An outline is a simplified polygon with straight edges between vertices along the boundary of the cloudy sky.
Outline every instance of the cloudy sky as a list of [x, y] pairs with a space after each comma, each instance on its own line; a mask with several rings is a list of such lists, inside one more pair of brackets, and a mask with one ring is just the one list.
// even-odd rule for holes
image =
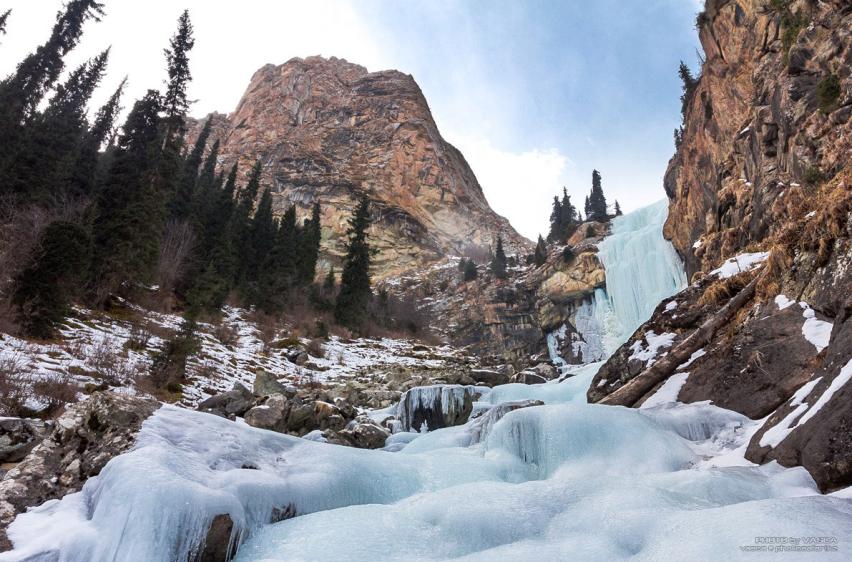
[[[106, 97], [124, 75], [129, 75], [128, 101], [150, 88], [162, 86], [165, 73], [162, 53], [181, 10], [188, 7], [196, 30], [196, 47], [192, 53], [194, 114], [200, 116], [214, 110], [233, 111], [252, 73], [262, 65], [310, 55], [338, 56], [376, 70], [394, 68], [413, 75], [422, 88], [444, 137], [462, 150], [477, 175], [491, 205], [531, 239], [546, 228], [551, 198], [565, 186], [579, 203], [590, 187], [592, 169], [601, 170], [605, 193], [628, 211], [663, 198], [662, 175], [673, 151], [672, 131], [679, 123], [679, 82], [675, 71], [681, 58], [695, 68], [698, 44], [694, 24], [701, 0], [263, 0], [217, 1], [203, 0], [105, 0], [107, 15], [100, 23], [89, 23], [83, 41], [68, 62], [70, 67], [112, 45], [111, 69], [95, 103]], [[0, 5], [14, 9], [0, 47], [0, 74], [7, 75], [19, 60], [47, 37], [61, 0], [7, 0]]]

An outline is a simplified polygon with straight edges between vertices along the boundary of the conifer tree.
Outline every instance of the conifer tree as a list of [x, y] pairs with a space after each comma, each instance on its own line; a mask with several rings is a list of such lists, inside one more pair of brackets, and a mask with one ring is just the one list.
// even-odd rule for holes
[[19, 143], [8, 149], [18, 154], [8, 169], [6, 188], [25, 195], [30, 199], [48, 200], [52, 197], [57, 197], [71, 179], [82, 139], [88, 127], [85, 115], [87, 103], [105, 72], [109, 50], [84, 63], [70, 73], [66, 81], [59, 85], [44, 111], [34, 116], [19, 136]]
[[6, 27], [8, 18], [12, 10], [8, 9], [0, 15], [0, 35], [6, 35]]
[[250, 302], [256, 304], [262, 296], [260, 292], [262, 288], [261, 275], [268, 258], [276, 242], [277, 226], [272, 213], [272, 199], [270, 190], [265, 188], [251, 222], [248, 234], [248, 253], [246, 257], [247, 262], [242, 287], [243, 296]]
[[550, 228], [548, 236], [548, 240], [552, 242], [561, 242], [560, 238], [561, 238], [563, 230], [563, 220], [562, 205], [558, 196], [554, 196], [552, 211], [550, 217]]
[[371, 296], [370, 265], [371, 259], [370, 250], [367, 240], [367, 230], [370, 224], [369, 200], [363, 196], [349, 221], [349, 225], [343, 271], [341, 277], [340, 290], [336, 301], [334, 314], [337, 322], [347, 327], [359, 327], [365, 319]]
[[682, 82], [682, 92], [681, 98], [682, 107], [681, 109], [683, 118], [685, 122], [688, 105], [694, 91], [698, 84], [698, 81], [693, 76], [688, 66], [682, 61], [680, 61], [678, 72], [680, 78]]
[[185, 119], [189, 106], [189, 101], [187, 97], [187, 87], [191, 79], [188, 54], [194, 46], [193, 27], [189, 18], [189, 14], [186, 10], [179, 16], [177, 33], [171, 38], [169, 47], [165, 51], [169, 79], [167, 89], [163, 97], [163, 110], [165, 114], [165, 123], [168, 129], [168, 136], [182, 138], [185, 132]]
[[127, 79], [125, 78], [103, 106], [98, 110], [91, 128], [83, 135], [72, 176], [69, 182], [69, 190], [72, 195], [90, 195], [94, 193], [98, 182], [98, 167], [101, 148], [106, 142], [110, 142], [114, 134], [115, 120], [121, 109], [120, 101]]
[[319, 253], [321, 238], [321, 225], [320, 220], [321, 210], [318, 202], [313, 205], [312, 210], [311, 218], [307, 220], [301, 230], [298, 242], [297, 270], [296, 279], [297, 284], [301, 286], [307, 286], [313, 282], [316, 274], [316, 265], [319, 257]]
[[[192, 75], [189, 70], [189, 51], [194, 47], [193, 29], [189, 19], [188, 11], [184, 11], [178, 21], [178, 30], [170, 40], [169, 47], [164, 50], [167, 64], [168, 81], [166, 91], [161, 101], [163, 114], [162, 124], [163, 130], [162, 156], [155, 180], [157, 188], [167, 197], [176, 199], [179, 186], [183, 177], [183, 158], [184, 138], [186, 131], [186, 119], [189, 103], [186, 91]], [[183, 203], [177, 203], [179, 209]]]
[[291, 205], [280, 219], [277, 230], [274, 236], [274, 242], [265, 261], [258, 272], [258, 291], [256, 299], [259, 307], [267, 313], [274, 314], [282, 310], [289, 292], [295, 284], [298, 273], [297, 268], [297, 253], [300, 235], [296, 222], [296, 216], [295, 207]]
[[[21, 62], [14, 73], [0, 83], [0, 146], [10, 146], [20, 132], [22, 124], [34, 115], [39, 104], [46, 93], [60, 76], [64, 66], [63, 57], [76, 46], [81, 36], [84, 23], [90, 19], [98, 20], [103, 14], [103, 5], [95, 0], [69, 0], [59, 14], [49, 39]], [[3, 17], [4, 24], [8, 12]]]
[[336, 279], [334, 266], [332, 265], [325, 277], [324, 281], [323, 286], [324, 291], [329, 294], [335, 289], [336, 283]]
[[615, 200], [614, 207], [615, 214], [616, 216], [620, 216], [623, 214], [619, 204], [617, 200]]
[[593, 220], [591, 216], [591, 210], [589, 196], [586, 196], [585, 199], [584, 208], [584, 212], [586, 216], [586, 220]]
[[170, 205], [170, 218], [177, 220], [187, 220], [191, 213], [200, 168], [210, 133], [212, 122], [208, 119], [202, 129], [192, 149], [184, 160], [182, 172], [173, 198]]
[[467, 260], [464, 262], [463, 275], [463, 280], [466, 282], [472, 281], [476, 279], [478, 275], [477, 265], [471, 260]]
[[251, 218], [254, 207], [254, 203], [259, 191], [262, 165], [259, 159], [251, 170], [247, 183], [238, 193], [236, 206], [231, 223], [231, 233], [234, 251], [237, 258], [237, 265], [235, 273], [235, 282], [241, 287], [246, 278], [251, 250], [250, 245]]
[[88, 232], [80, 225], [63, 221], [55, 221], [46, 227], [42, 235], [37, 249], [26, 268], [15, 278], [12, 300], [17, 312], [17, 319], [25, 335], [45, 339], [53, 337], [58, 323], [66, 316], [71, 299], [77, 294], [91, 255], [91, 241]]
[[175, 393], [180, 391], [185, 377], [188, 359], [198, 351], [199, 345], [196, 333], [197, 329], [197, 324], [191, 315], [184, 319], [178, 332], [175, 337], [168, 341], [164, 349], [155, 355], [151, 368], [151, 379], [155, 387]]
[[540, 266], [544, 264], [547, 258], [547, 247], [544, 240], [541, 235], [539, 235], [536, 247], [534, 253], [533, 260], [536, 266]]
[[606, 220], [608, 217], [606, 200], [602, 189], [601, 180], [601, 175], [597, 170], [593, 170], [592, 177], [592, 187], [591, 192], [588, 198], [588, 209], [586, 213], [589, 220], [602, 221]]
[[95, 285], [93, 298], [99, 305], [112, 292], [128, 282], [145, 282], [149, 279], [158, 255], [159, 237], [162, 230], [164, 207], [161, 194], [154, 187], [152, 177], [155, 172], [160, 154], [160, 97], [157, 91], [150, 90], [143, 98], [135, 103], [124, 125], [105, 184], [96, 200], [95, 219], [93, 227], [94, 249], [92, 280]]
[[499, 279], [505, 279], [507, 275], [507, 259], [503, 247], [502, 235], [498, 234], [496, 244], [496, 248], [490, 264], [490, 268], [495, 277]]

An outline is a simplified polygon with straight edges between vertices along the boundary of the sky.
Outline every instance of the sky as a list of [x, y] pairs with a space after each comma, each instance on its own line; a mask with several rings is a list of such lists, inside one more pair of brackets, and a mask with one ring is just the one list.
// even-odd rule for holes
[[[191, 55], [193, 115], [199, 117], [212, 111], [229, 112], [235, 108], [255, 70], [268, 63], [281, 64], [294, 57], [337, 56], [374, 70], [395, 69], [412, 75], [423, 90], [443, 137], [462, 151], [474, 171], [492, 208], [509, 219], [519, 232], [532, 239], [547, 230], [552, 197], [566, 188], [579, 208], [590, 188], [592, 169], [600, 170], [609, 203], [617, 199], [625, 213], [663, 198], [662, 177], [673, 150], [672, 132], [680, 123], [678, 64], [681, 59], [696, 70], [699, 46], [694, 22], [702, 0], [243, 0], [223, 2], [219, 0], [104, 0], [106, 15], [101, 21], [88, 23], [81, 43], [67, 59], [67, 69], [111, 46], [110, 69], [92, 105], [104, 100], [126, 74], [129, 80], [124, 106], [128, 106], [148, 89], [162, 87], [165, 77], [163, 50], [184, 7], [190, 11], [197, 43]], [[12, 72], [18, 61], [46, 39], [62, 0], [6, 0], [0, 6], [12, 8], [5, 37], [0, 37], [0, 76]]]

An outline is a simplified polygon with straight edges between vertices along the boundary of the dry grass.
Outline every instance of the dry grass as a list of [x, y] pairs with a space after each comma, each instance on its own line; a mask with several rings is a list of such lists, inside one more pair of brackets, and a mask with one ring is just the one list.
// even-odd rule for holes
[[755, 271], [746, 271], [716, 282], [707, 287], [698, 301], [698, 306], [714, 306], [732, 297], [750, 282], [754, 277]]

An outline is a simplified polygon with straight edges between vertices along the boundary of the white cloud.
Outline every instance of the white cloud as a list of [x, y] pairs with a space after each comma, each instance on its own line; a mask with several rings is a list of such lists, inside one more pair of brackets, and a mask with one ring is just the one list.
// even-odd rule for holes
[[522, 152], [507, 151], [493, 145], [489, 139], [462, 133], [448, 132], [446, 139], [461, 150], [477, 177], [487, 199], [494, 210], [509, 219], [518, 232], [534, 241], [539, 234], [546, 235], [548, 226], [552, 198], [566, 182], [566, 174], [571, 163], [569, 158], [554, 148], [536, 148]]

